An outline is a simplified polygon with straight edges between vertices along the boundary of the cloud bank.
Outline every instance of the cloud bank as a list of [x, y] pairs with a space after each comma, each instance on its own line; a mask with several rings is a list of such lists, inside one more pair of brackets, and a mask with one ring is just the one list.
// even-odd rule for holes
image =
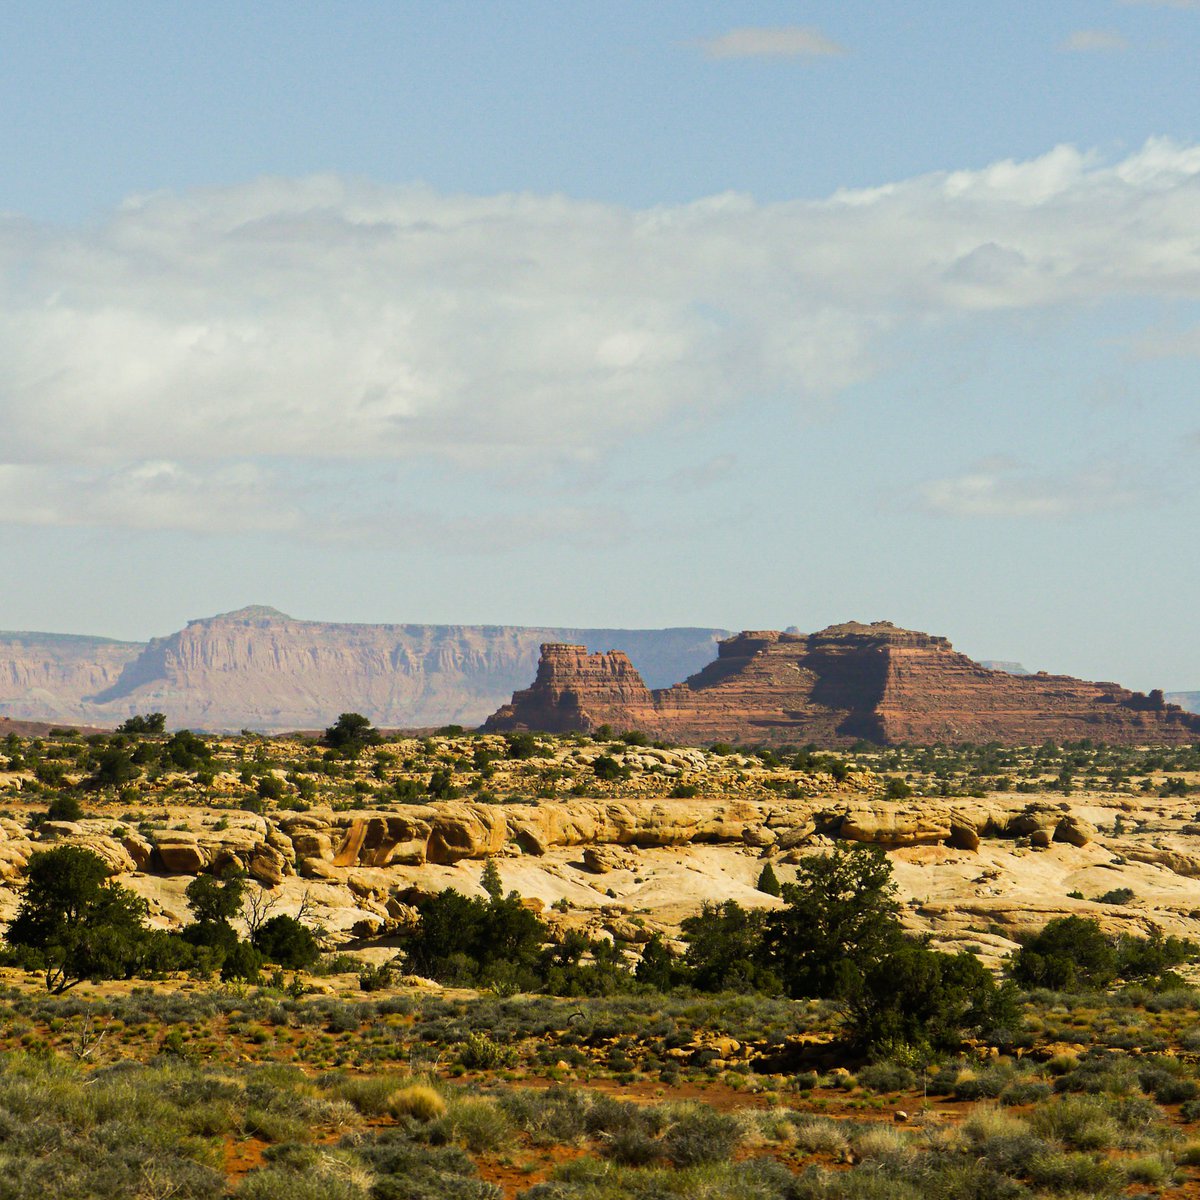
[[812, 27], [791, 26], [787, 27], [746, 27], [734, 29], [725, 34], [698, 42], [706, 57], [714, 59], [778, 58], [807, 58], [840, 56], [846, 54], [846, 49]]
[[918, 490], [919, 506], [938, 516], [975, 518], [1046, 519], [1080, 516], [1135, 507], [1155, 501], [1155, 493], [1132, 478], [1115, 463], [1096, 463], [1054, 471], [1036, 470], [1018, 461], [996, 460], [980, 463], [968, 473], [928, 482]]
[[460, 196], [337, 178], [268, 179], [229, 188], [133, 198], [96, 225], [64, 229], [0, 214], [0, 519], [12, 522], [284, 533], [314, 526], [313, 476], [324, 471], [320, 519], [337, 526], [340, 497], [364, 469], [429, 467], [497, 478], [539, 464], [577, 465], [684, 418], [693, 423], [768, 399], [804, 415], [870, 375], [881, 336], [994, 312], [1076, 306], [1127, 296], [1200, 297], [1200, 148], [1154, 140], [1122, 161], [1110, 164], [1066, 146], [1033, 160], [930, 175], [817, 200], [761, 204], [740, 193], [638, 211], [551, 195]]
[[1129, 40], [1117, 32], [1101, 29], [1085, 29], [1072, 32], [1064, 41], [1061, 48], [1073, 52], [1112, 52], [1123, 51], [1129, 48]]

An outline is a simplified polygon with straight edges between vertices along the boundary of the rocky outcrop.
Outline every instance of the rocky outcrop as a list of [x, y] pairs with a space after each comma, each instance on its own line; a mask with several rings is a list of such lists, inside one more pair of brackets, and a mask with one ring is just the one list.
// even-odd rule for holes
[[1023, 676], [989, 669], [956, 652], [946, 639], [881, 623], [836, 625], [813, 635], [749, 631], [720, 642], [717, 660], [684, 682], [656, 690], [648, 689], [627, 656], [618, 651], [592, 655], [578, 644], [544, 646], [534, 684], [519, 692], [484, 723], [487, 730], [535, 729], [556, 731], [635, 728], [667, 740], [695, 743], [719, 741], [844, 745], [862, 739], [883, 745], [981, 742], [1024, 744], [1081, 739], [1124, 744], [1186, 744], [1200, 739], [1200, 717], [1165, 702], [1161, 692], [1135, 693], [1114, 683], [1095, 683], [1041, 673]]
[[36, 634], [0, 634], [0, 713], [27, 719], [113, 726], [136, 712], [163, 711], [170, 726], [212, 730], [325, 728], [341, 711], [361, 712], [379, 726], [409, 728], [478, 723], [533, 673], [542, 642], [575, 641], [593, 648], [620, 646], [652, 682], [668, 682], [709, 662], [722, 631], [710, 629], [629, 630], [528, 628], [504, 626], [358, 625], [295, 620], [271, 608], [253, 607], [190, 623], [178, 633], [143, 644]]

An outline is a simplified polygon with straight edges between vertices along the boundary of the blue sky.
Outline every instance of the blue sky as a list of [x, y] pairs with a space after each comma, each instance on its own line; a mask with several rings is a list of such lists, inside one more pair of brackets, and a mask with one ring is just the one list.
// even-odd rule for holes
[[947, 635], [966, 652], [1145, 687], [1200, 688], [1200, 646], [1193, 634], [1200, 507], [1200, 88], [1200, 0], [907, 3], [11, 3], [0, 8], [0, 548], [13, 579], [0, 600], [0, 626], [146, 637], [251, 601], [332, 620], [816, 628], [843, 619], [885, 619]]

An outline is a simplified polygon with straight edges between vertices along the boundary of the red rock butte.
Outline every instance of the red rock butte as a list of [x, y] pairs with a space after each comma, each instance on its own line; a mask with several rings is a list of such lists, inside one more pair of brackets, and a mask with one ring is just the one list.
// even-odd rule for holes
[[1125, 744], [1179, 744], [1200, 741], [1200, 717], [1164, 702], [1162, 692], [1136, 693], [1114, 683], [1085, 681], [1042, 673], [1022, 676], [989, 669], [954, 650], [948, 639], [880, 623], [849, 622], [808, 635], [776, 632], [744, 632], [719, 642], [717, 659], [684, 682], [650, 691], [623, 651], [589, 654], [582, 645], [543, 644], [535, 681], [487, 719], [484, 730], [592, 731], [605, 724], [619, 731], [635, 729], [672, 742], [702, 744], [720, 741], [741, 743], [847, 745], [862, 739], [879, 745], [996, 742], [1013, 745], [1084, 740]]

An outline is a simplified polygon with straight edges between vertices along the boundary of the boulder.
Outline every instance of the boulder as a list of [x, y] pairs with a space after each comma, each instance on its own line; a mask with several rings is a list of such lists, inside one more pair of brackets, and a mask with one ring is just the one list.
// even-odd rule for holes
[[776, 847], [787, 852], [808, 841], [816, 831], [816, 823], [810, 818], [806, 818], [797, 823], [789, 826], [778, 833], [776, 840]]
[[594, 874], [603, 874], [613, 870], [629, 869], [636, 860], [630, 851], [610, 846], [587, 846], [582, 853], [582, 861], [585, 869]]
[[272, 887], [282, 883], [284, 876], [289, 871], [289, 865], [279, 851], [269, 846], [263, 846], [250, 858], [247, 868], [249, 875], [263, 885]]
[[650, 941], [654, 931], [631, 920], [623, 919], [606, 922], [605, 927], [613, 936], [617, 940], [637, 944], [642, 944]]
[[1080, 816], [1073, 814], [1067, 814], [1060, 819], [1054, 831], [1053, 840], [1066, 843], [1077, 847], [1081, 847], [1094, 840], [1097, 831], [1093, 825]]
[[135, 832], [127, 832], [121, 839], [122, 845], [132, 860], [137, 871], [145, 871], [149, 866], [153, 852], [153, 846], [151, 842], [140, 834]]
[[171, 874], [198, 874], [211, 864], [212, 856], [208, 849], [200, 844], [195, 834], [181, 831], [172, 831], [157, 835], [155, 841], [155, 851], [164, 871]]
[[775, 831], [765, 826], [746, 825], [742, 831], [742, 841], [748, 846], [759, 848], [769, 847], [775, 845], [779, 839]]

